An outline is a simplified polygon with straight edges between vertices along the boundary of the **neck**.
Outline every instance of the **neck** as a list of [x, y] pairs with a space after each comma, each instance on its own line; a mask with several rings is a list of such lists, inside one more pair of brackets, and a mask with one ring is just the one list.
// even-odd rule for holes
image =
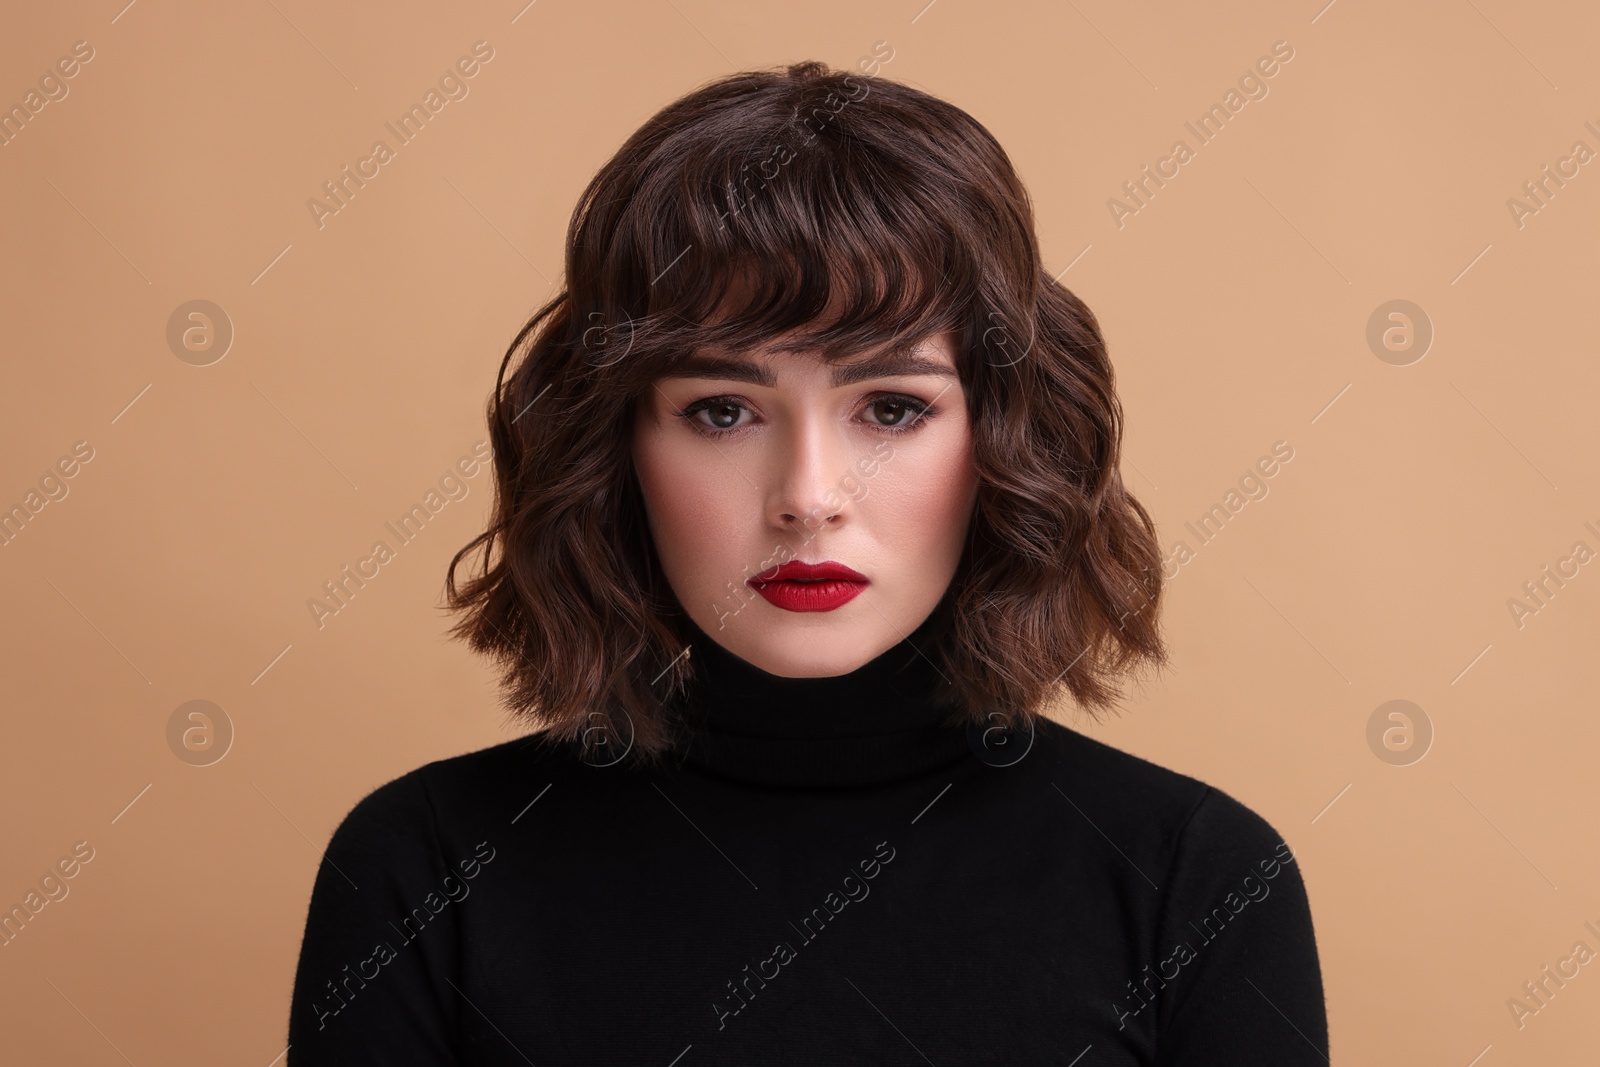
[[854, 671], [830, 677], [788, 678], [774, 675], [733, 654], [695, 625], [690, 642], [691, 678], [683, 705], [688, 731], [679, 747], [687, 763], [709, 774], [750, 784], [781, 786], [860, 786], [891, 783], [946, 766], [969, 754], [966, 726], [957, 716], [951, 687], [934, 662], [935, 616], [931, 616], [901, 641]]

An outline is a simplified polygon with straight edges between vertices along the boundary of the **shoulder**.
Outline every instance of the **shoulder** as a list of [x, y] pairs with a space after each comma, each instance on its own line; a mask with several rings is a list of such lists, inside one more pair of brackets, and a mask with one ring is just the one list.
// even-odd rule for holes
[[1050, 769], [1054, 783], [1104, 835], [1130, 855], [1150, 859], [1149, 879], [1159, 886], [1167, 923], [1186, 921], [1223, 900], [1235, 903], [1277, 890], [1298, 902], [1294, 907], [1276, 910], [1291, 923], [1309, 924], [1305, 884], [1295, 852], [1278, 826], [1234, 795], [1216, 785], [1138, 757], [1053, 722], [1042, 733], [1048, 758], [1041, 762]]
[[1130, 839], [1157, 837], [1175, 862], [1185, 854], [1220, 858], [1232, 854], [1275, 856], [1284, 837], [1263, 815], [1218, 786], [1099, 741], [1054, 720], [1042, 720], [1036, 728], [1041, 768], [1049, 774], [1058, 792], [1103, 827], [1115, 827]]
[[1039, 770], [1049, 775], [1056, 788], [1077, 804], [1088, 800], [1103, 811], [1124, 813], [1128, 822], [1146, 825], [1156, 824], [1175, 829], [1191, 817], [1213, 787], [1200, 779], [1107, 744], [1054, 720], [1040, 719], [1035, 727], [1034, 749], [1026, 759], [1038, 759]]
[[586, 768], [564, 748], [546, 743], [539, 735], [530, 735], [449, 757], [439, 758], [393, 777], [366, 791], [349, 810], [334, 833], [334, 845], [381, 841], [401, 837], [413, 840], [431, 836], [435, 841], [452, 836], [451, 827], [464, 820], [479, 821], [487, 813], [515, 818], [518, 806], [530, 803], [544, 784]]

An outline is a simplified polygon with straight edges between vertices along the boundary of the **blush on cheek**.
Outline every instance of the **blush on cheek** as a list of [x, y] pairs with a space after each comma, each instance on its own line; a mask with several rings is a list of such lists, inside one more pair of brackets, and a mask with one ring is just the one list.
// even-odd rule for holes
[[945, 434], [923, 442], [928, 447], [913, 460], [909, 453], [894, 462], [907, 461], [897, 472], [892, 462], [884, 467], [882, 491], [875, 485], [862, 507], [881, 542], [897, 546], [896, 556], [917, 561], [904, 569], [902, 576], [908, 588], [916, 587], [916, 600], [931, 605], [941, 597], [960, 562], [977, 497], [977, 475], [970, 448], [970, 433], [966, 427], [945, 422]]
[[635, 471], [645, 503], [650, 532], [670, 586], [691, 613], [725, 595], [729, 580], [743, 581], [742, 571], [728, 560], [729, 544], [738, 542], [737, 532], [754, 504], [744, 490], [746, 484], [706, 460], [705, 451], [692, 436], [667, 432], [674, 428], [644, 419], [636, 427], [633, 451]]

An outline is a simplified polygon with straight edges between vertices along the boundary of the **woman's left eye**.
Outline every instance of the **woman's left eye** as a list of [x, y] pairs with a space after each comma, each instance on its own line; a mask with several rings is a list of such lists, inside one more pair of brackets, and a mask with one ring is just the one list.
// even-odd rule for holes
[[887, 408], [890, 412], [890, 421], [876, 424], [886, 429], [905, 429], [918, 422], [927, 415], [930, 406], [913, 398], [899, 395], [879, 398], [869, 403], [867, 407], [868, 411]]

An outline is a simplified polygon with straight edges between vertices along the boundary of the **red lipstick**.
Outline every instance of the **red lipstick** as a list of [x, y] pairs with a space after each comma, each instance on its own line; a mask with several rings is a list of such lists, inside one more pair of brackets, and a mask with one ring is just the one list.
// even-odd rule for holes
[[746, 582], [771, 603], [786, 610], [799, 612], [828, 611], [841, 606], [857, 596], [870, 583], [865, 576], [840, 563], [829, 561], [814, 564], [792, 560], [750, 579]]

